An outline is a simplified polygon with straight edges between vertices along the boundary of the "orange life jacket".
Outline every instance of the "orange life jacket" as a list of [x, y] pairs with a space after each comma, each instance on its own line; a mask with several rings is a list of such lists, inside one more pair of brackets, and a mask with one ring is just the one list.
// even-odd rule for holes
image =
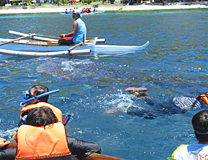
[[31, 110], [37, 107], [43, 107], [50, 108], [52, 110], [56, 117], [58, 121], [59, 122], [63, 122], [63, 119], [61, 110], [60, 110], [57, 108], [45, 102], [41, 102], [34, 104], [30, 104], [23, 107], [20, 114], [20, 119], [22, 119], [22, 116], [24, 112]]
[[39, 127], [28, 125], [21, 125], [18, 130], [17, 135], [17, 151], [16, 160], [25, 159], [44, 159], [54, 157], [58, 157], [69, 156], [72, 154], [69, 150], [67, 141], [65, 128], [63, 124], [59, 122], [56, 123]]
[[202, 99], [206, 104], [207, 106], [208, 104], [208, 96], [207, 98], [208, 94], [208, 93], [204, 93], [206, 94], [202, 94], [196, 97], [198, 99]]

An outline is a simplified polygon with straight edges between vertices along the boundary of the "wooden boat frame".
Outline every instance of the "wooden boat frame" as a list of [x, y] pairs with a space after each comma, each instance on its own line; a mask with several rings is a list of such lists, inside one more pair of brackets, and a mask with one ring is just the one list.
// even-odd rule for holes
[[[8, 43], [0, 47], [0, 53], [7, 54], [21, 55], [42, 56], [52, 56], [70, 54], [70, 55], [77, 54], [82, 54], [99, 53], [106, 53], [110, 54], [117, 53], [128, 53], [140, 51], [144, 49], [149, 45], [149, 41], [147, 41], [144, 45], [140, 46], [131, 46], [109, 45], [98, 45], [95, 43], [101, 43], [105, 42], [105, 39], [98, 39], [97, 37], [93, 38], [87, 39], [85, 43], [82, 43], [70, 46], [64, 45], [60, 45], [58, 44], [58, 40], [54, 38], [49, 38], [41, 37], [36, 34], [26, 34], [14, 31], [9, 31], [10, 34], [14, 34], [20, 36], [22, 36], [23, 38], [14, 39], [6, 39], [0, 38], [0, 42]], [[25, 37], [29, 38], [28, 37], [33, 39], [35, 40], [24, 40], [22, 39]], [[15, 48], [15, 50], [11, 50], [11, 48]]]

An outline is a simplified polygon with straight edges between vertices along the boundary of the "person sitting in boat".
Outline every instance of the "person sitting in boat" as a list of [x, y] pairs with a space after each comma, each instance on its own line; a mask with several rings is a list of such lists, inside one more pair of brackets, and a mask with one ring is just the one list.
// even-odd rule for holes
[[[10, 160], [19, 159], [24, 159], [33, 157], [35, 159], [44, 159], [48, 158], [52, 160], [58, 158], [63, 160], [67, 158], [67, 160], [74, 159], [76, 156], [76, 160], [84, 158], [92, 153], [101, 153], [101, 149], [99, 145], [93, 142], [87, 142], [80, 140], [78, 140], [66, 135], [65, 127], [62, 123], [58, 122], [57, 118], [51, 109], [43, 106], [41, 107], [32, 109], [29, 113], [23, 125], [20, 126], [17, 132], [14, 137], [17, 143], [18, 144], [14, 143], [7, 147], [10, 142], [5, 140], [2, 138], [0, 142], [0, 147], [2, 146], [0, 153], [0, 160]], [[18, 146], [18, 151], [17, 149]]]
[[18, 150], [17, 151], [16, 160], [21, 159], [44, 159], [55, 158], [57, 157], [62, 159], [63, 160], [74, 160], [76, 159], [71, 153], [68, 147], [66, 135], [65, 127], [62, 123], [58, 122], [58, 121], [55, 115], [52, 110], [43, 106], [41, 107], [32, 109], [29, 113], [24, 124], [19, 127], [14, 137], [15, 141], [17, 142], [17, 146]]
[[[86, 26], [84, 22], [82, 21], [80, 17], [82, 16], [81, 13], [82, 12], [78, 9], [74, 9], [72, 15], [73, 19], [75, 20], [73, 24], [73, 28], [71, 33], [65, 34], [61, 34], [60, 37], [62, 39], [59, 39], [59, 44], [66, 45], [76, 44], [83, 43], [84, 41], [85, 36], [86, 32]], [[64, 38], [66, 37], [71, 37], [69, 38]]]
[[65, 13], [66, 14], [68, 14], [68, 10], [66, 8]]
[[86, 11], [88, 13], [92, 12], [91, 11], [90, 8], [87, 8]]
[[86, 11], [86, 9], [84, 7], [82, 10], [82, 13], [85, 13]]
[[32, 157], [38, 159], [43, 158], [39, 156], [52, 158], [53, 157], [61, 157], [62, 160], [65, 159], [69, 160], [70, 159], [76, 159], [74, 158], [82, 159], [92, 153], [101, 153], [101, 150], [98, 144], [92, 142], [88, 142], [80, 141], [66, 135], [65, 126], [57, 120], [56, 116], [50, 108], [46, 108], [43, 106], [39, 108], [35, 108], [29, 112], [28, 116], [25, 122], [18, 130], [18, 131], [14, 137], [18, 145], [17, 156], [16, 154], [16, 159], [21, 158], [25, 158]]
[[[49, 93], [49, 89], [46, 86], [42, 85], [34, 85], [30, 90], [25, 92], [25, 94], [24, 99], [25, 99], [27, 103], [25, 103], [25, 104], [21, 111], [20, 116], [20, 121], [18, 125], [19, 126], [23, 123], [27, 116], [30, 110], [38, 107], [45, 106], [51, 109], [53, 109], [52, 110], [56, 116], [59, 122], [62, 122], [63, 120], [62, 114], [61, 110], [54, 106], [49, 104], [48, 101], [49, 95], [48, 95], [45, 93]], [[31, 99], [32, 98], [42, 94], [45, 94], [47, 95], [40, 98]], [[32, 101], [27, 102], [30, 98], [31, 100]]]
[[128, 114], [135, 115], [148, 119], [153, 119], [159, 116], [171, 115], [180, 113], [184, 113], [187, 111], [191, 110], [195, 110], [203, 107], [208, 106], [208, 93], [202, 94], [196, 97], [185, 97], [183, 96], [179, 97], [175, 97], [171, 100], [165, 102], [161, 104], [155, 104], [151, 98], [147, 96], [147, 88], [142, 87], [138, 88], [133, 87], [129, 87], [124, 91], [128, 91], [131, 95], [132, 94], [145, 101], [143, 102], [152, 108], [152, 109], [147, 110], [147, 109], [140, 107], [136, 107], [132, 106], [125, 108], [127, 107], [116, 107], [109, 110], [104, 113], [107, 113], [124, 112]]
[[173, 153], [171, 158], [168, 159], [179, 160], [193, 160], [204, 159], [202, 158], [207, 159], [208, 155], [208, 110], [204, 110], [195, 114], [192, 119], [192, 124], [195, 134], [196, 139], [198, 140], [198, 144], [182, 145], [177, 148]]

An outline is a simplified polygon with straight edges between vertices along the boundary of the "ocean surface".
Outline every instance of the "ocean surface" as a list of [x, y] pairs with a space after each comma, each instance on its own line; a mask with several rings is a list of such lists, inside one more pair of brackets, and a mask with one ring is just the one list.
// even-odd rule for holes
[[[23, 101], [24, 92], [36, 84], [46, 85], [51, 90], [60, 89], [60, 92], [50, 96], [49, 102], [62, 110], [64, 117], [69, 113], [73, 115], [71, 120], [66, 126], [67, 134], [79, 140], [92, 141], [97, 143], [101, 146], [103, 154], [114, 156], [131, 160], [162, 160], [167, 159], [180, 144], [184, 144], [197, 143], [192, 129], [191, 122], [193, 115], [203, 109], [176, 114], [162, 114], [154, 119], [149, 119], [120, 112], [107, 114], [105, 112], [116, 107], [134, 107], [146, 109], [152, 109], [142, 100], [130, 94], [124, 90], [129, 87], [146, 87], [148, 90], [148, 95], [156, 105], [160, 106], [165, 103], [168, 108], [167, 101], [171, 100], [176, 96], [183, 96], [194, 97], [201, 93], [208, 92], [208, 73], [207, 62], [208, 56], [207, 52], [208, 48], [208, 9], [194, 9], [192, 10], [171, 10], [149, 11], [128, 11], [106, 12], [103, 14], [89, 15], [81, 17], [87, 25], [87, 37], [93, 37], [106, 38], [106, 44], [125, 45], [143, 45], [146, 41], [150, 41], [150, 45], [143, 51], [132, 53], [127, 53], [106, 54], [104, 49], [100, 54], [69, 56], [45, 57], [38, 57], [7, 55], [0, 54], [0, 136], [9, 139], [17, 128], [21, 107], [19, 104]], [[0, 38], [17, 38], [16, 36], [7, 34], [9, 30], [19, 31], [25, 33], [35, 33], [54, 36], [58, 36], [62, 33], [71, 33], [73, 20], [70, 16], [64, 16], [58, 13], [41, 13], [39, 14], [18, 14], [0, 15]]]

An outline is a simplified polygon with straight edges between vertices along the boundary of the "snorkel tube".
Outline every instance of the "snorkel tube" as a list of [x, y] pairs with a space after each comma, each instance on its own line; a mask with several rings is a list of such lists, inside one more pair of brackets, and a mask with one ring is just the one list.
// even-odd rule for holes
[[72, 115], [70, 114], [68, 114], [62, 124], [65, 126], [68, 122], [70, 119]]
[[33, 97], [24, 101], [20, 103], [20, 106], [24, 106], [24, 104], [25, 104], [36, 99], [46, 96], [52, 94], [59, 92], [59, 89], [55, 90], [43, 93], [43, 94], [38, 95], [35, 97]]

